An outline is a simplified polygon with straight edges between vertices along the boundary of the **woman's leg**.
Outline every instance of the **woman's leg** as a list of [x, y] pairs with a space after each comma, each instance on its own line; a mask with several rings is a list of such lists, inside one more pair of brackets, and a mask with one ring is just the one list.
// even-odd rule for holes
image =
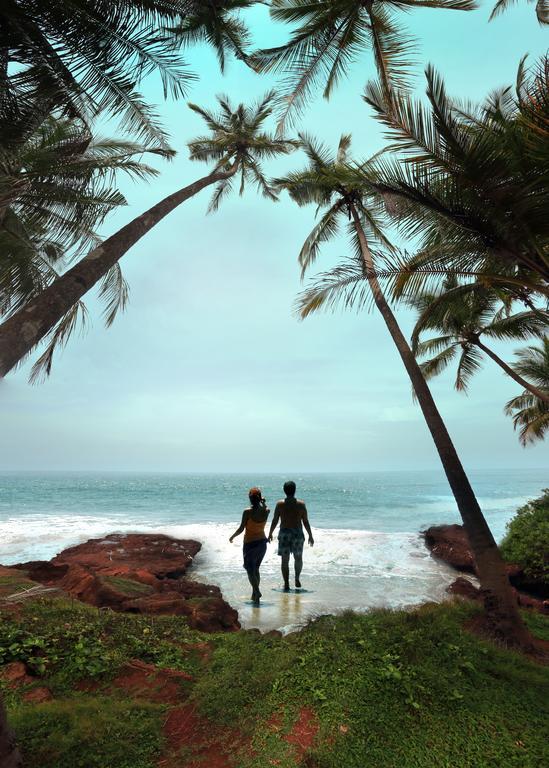
[[259, 600], [260, 595], [259, 588], [259, 581], [258, 577], [259, 575], [259, 571], [255, 569], [251, 569], [247, 571], [248, 578], [253, 590], [251, 599], [255, 602]]

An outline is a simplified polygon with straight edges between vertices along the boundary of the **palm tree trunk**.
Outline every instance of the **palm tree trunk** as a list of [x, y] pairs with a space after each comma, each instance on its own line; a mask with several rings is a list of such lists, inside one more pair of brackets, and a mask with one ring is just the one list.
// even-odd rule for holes
[[5, 708], [2, 701], [0, 699], [0, 768], [20, 768], [22, 765], [20, 754], [16, 746], [14, 734], [8, 724]]
[[479, 340], [474, 343], [495, 362], [512, 378], [522, 387], [527, 390], [536, 397], [549, 405], [549, 395], [528, 382], [515, 371], [488, 347]]
[[532, 640], [520, 616], [516, 600], [512, 591], [499, 550], [479, 505], [448, 432], [419, 366], [385, 298], [375, 274], [373, 260], [359, 216], [353, 204], [351, 210], [362, 253], [365, 276], [368, 280], [375, 303], [381, 314], [403, 362], [411, 381], [428, 427], [430, 431], [454, 496], [473, 552], [484, 596], [485, 611], [491, 634], [506, 643], [523, 648], [531, 648]]
[[203, 189], [234, 174], [238, 166], [234, 164], [226, 171], [215, 171], [170, 195], [130, 222], [92, 251], [0, 326], [0, 377], [5, 376], [56, 324], [78, 300], [100, 280], [118, 261], [126, 252], [170, 212]]

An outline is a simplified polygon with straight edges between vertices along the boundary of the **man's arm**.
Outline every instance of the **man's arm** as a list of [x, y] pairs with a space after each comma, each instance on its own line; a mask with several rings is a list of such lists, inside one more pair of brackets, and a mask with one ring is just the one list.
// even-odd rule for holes
[[268, 537], [268, 542], [272, 542], [273, 537], [273, 533], [277, 526], [280, 518], [280, 512], [279, 503], [276, 504], [273, 520], [270, 529]]
[[308, 542], [310, 546], [314, 546], [314, 541], [311, 528], [309, 523], [307, 510], [305, 504], [303, 504], [303, 515], [302, 520], [303, 524], [308, 534]]
[[229, 539], [230, 543], [232, 543], [233, 539], [239, 535], [244, 531], [248, 515], [248, 509], [243, 512], [241, 523], [239, 527], [232, 535]]

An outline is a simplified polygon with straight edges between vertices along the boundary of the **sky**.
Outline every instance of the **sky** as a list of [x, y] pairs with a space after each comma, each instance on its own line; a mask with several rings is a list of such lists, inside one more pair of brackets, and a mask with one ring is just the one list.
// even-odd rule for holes
[[[439, 468], [438, 457], [418, 407], [412, 400], [409, 382], [381, 319], [372, 313], [321, 314], [299, 322], [292, 309], [301, 285], [296, 255], [315, 220], [314, 207], [298, 208], [284, 195], [275, 205], [250, 190], [241, 198], [234, 196], [216, 214], [207, 216], [208, 191], [181, 206], [129, 251], [120, 264], [130, 285], [130, 305], [109, 330], [104, 327], [96, 297], [86, 297], [91, 322], [86, 335], [74, 338], [56, 359], [50, 380], [36, 387], [28, 384], [29, 363], [0, 383], [0, 470], [91, 470], [211, 472], [268, 471], [359, 471]], [[547, 48], [547, 32], [538, 26], [533, 5], [522, 2], [489, 24], [489, 3], [472, 13], [419, 9], [401, 16], [403, 25], [418, 38], [415, 91], [424, 92], [423, 70], [429, 61], [444, 75], [450, 94], [475, 101], [515, 80], [518, 61], [528, 51], [531, 62]], [[466, 468], [542, 468], [548, 465], [549, 446], [542, 444], [523, 450], [502, 407], [519, 389], [489, 360], [465, 396], [452, 389], [452, 371], [432, 382], [433, 393]], [[182, 101], [162, 102], [160, 84], [153, 76], [142, 85], [146, 98], [156, 103], [179, 155], [170, 163], [158, 163], [162, 175], [147, 184], [118, 180], [129, 205], [108, 218], [101, 233], [108, 236], [164, 196], [208, 172], [206, 166], [189, 161], [185, 143], [204, 132], [199, 118]], [[384, 146], [382, 131], [361, 97], [366, 81], [375, 75], [371, 53], [366, 50], [330, 101], [314, 99], [298, 126], [335, 147], [341, 133], [352, 132], [354, 157], [366, 157]], [[213, 54], [203, 46], [188, 50], [187, 59], [199, 78], [187, 95], [191, 101], [210, 108], [217, 93], [228, 93], [234, 101], [254, 101], [277, 82], [275, 78], [255, 75], [239, 61], [230, 61], [225, 78], [220, 74]], [[276, 45], [288, 38], [288, 28], [271, 21], [263, 5], [247, 15], [257, 47]], [[266, 172], [275, 176], [303, 166], [303, 156], [297, 153], [266, 165]], [[325, 249], [317, 271], [333, 266], [348, 250], [344, 237]], [[414, 317], [399, 307], [398, 318], [409, 335]], [[511, 362], [516, 345], [497, 345], [498, 353]]]

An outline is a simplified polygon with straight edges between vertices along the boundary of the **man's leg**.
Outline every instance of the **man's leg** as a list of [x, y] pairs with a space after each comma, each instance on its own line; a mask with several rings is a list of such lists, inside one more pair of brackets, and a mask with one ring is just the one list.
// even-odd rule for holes
[[284, 582], [284, 590], [289, 590], [289, 562], [290, 554], [289, 553], [281, 555], [281, 569]]
[[300, 576], [303, 566], [303, 562], [302, 553], [294, 554], [295, 583], [296, 588], [301, 588]]

